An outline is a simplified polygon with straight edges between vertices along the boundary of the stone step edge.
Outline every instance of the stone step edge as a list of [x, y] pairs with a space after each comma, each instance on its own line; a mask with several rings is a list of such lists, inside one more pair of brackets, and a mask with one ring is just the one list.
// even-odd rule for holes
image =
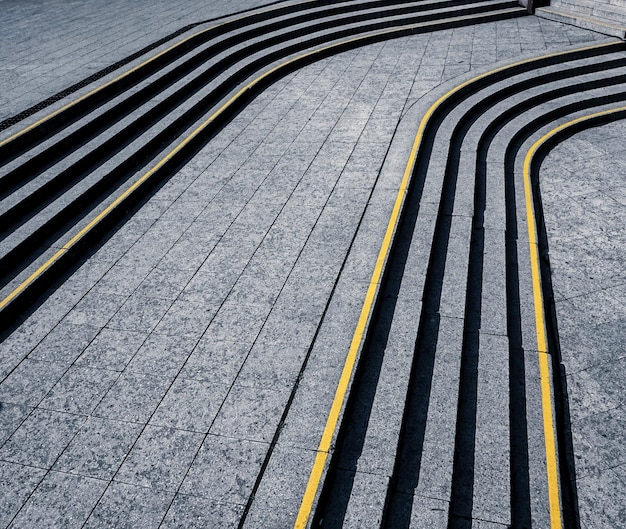
[[571, 25], [626, 40], [626, 25], [621, 25], [612, 21], [596, 17], [584, 16], [577, 13], [560, 9], [556, 9], [548, 7], [536, 8], [535, 14], [536, 16], [553, 21]]
[[562, 9], [568, 11], [573, 11], [578, 12], [582, 15], [587, 16], [592, 16], [610, 20], [619, 24], [626, 22], [626, 7], [622, 4], [614, 4], [606, 1], [592, 0], [551, 0], [550, 5], [552, 9]]

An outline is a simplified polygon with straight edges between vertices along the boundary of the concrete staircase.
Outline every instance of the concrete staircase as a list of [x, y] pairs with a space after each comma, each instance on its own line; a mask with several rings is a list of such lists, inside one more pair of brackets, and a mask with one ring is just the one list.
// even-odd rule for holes
[[536, 9], [536, 14], [544, 18], [577, 26], [620, 38], [626, 41], [626, 0], [551, 0], [550, 6]]

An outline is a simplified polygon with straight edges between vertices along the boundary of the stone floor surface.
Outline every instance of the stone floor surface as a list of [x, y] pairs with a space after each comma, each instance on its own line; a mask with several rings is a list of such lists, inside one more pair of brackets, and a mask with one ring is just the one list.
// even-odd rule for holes
[[[604, 39], [601, 35], [533, 17], [404, 38], [355, 50], [312, 64], [274, 84], [250, 105], [14, 333], [0, 345], [0, 527], [235, 527], [246, 509], [246, 527], [287, 527], [301, 498], [332, 395], [396, 193], [398, 181], [378, 177], [383, 162], [405, 164], [385, 157], [402, 116], [436, 87], [460, 75], [506, 61]], [[543, 164], [542, 181], [564, 362], [567, 368], [582, 524], [587, 529], [626, 526], [623, 384], [626, 293], [623, 267], [626, 158], [621, 143], [625, 126], [617, 123], [576, 135], [553, 152]], [[0, 120], [15, 114], [190, 23], [195, 23], [264, 4], [260, 0], [64, 2], [0, 0]], [[282, 415], [289, 399], [293, 413]]]

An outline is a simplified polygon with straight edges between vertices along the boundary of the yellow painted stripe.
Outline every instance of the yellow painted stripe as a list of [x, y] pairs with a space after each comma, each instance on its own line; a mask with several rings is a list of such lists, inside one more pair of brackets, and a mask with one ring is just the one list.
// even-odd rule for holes
[[441, 96], [427, 111], [421, 120], [418, 129], [395, 201], [394, 205], [378, 255], [375, 266], [357, 324], [334, 397], [305, 491], [293, 529], [305, 529], [309, 521], [327, 461], [332, 440], [335, 435], [339, 419], [359, 350], [363, 342], [389, 252], [391, 244], [397, 225], [409, 182], [425, 129], [433, 114], [445, 101], [465, 87], [492, 75], [526, 64], [553, 57], [563, 56], [571, 53], [611, 46], [616, 43], [612, 42], [548, 54], [508, 64], [481, 74], [462, 83]]
[[[135, 72], [143, 68], [169, 52], [185, 44], [190, 40], [227, 24], [240, 21], [255, 15], [274, 11], [285, 6], [277, 6], [266, 9], [262, 9], [237, 17], [232, 18], [228, 20], [197, 32], [176, 43], [104, 84], [97, 87], [76, 99], [70, 102], [0, 142], [1, 147], [26, 133], [97, 93], [114, 84]], [[313, 3], [317, 0], [304, 0], [293, 5]]]
[[546, 336], [545, 315], [541, 286], [540, 270], [536, 221], [534, 213], [531, 174], [531, 167], [532, 161], [538, 149], [547, 141], [559, 133], [568, 128], [585, 121], [619, 112], [626, 111], [626, 106], [599, 112], [577, 118], [561, 125], [545, 134], [534, 143], [526, 154], [523, 167], [523, 174], [531, 266], [532, 281], [539, 362], [540, 381], [542, 400], [542, 409], [544, 430], [551, 529], [562, 529], [560, 496], [558, 479], [557, 460], [553, 413], [553, 404], [548, 357], [548, 350]]

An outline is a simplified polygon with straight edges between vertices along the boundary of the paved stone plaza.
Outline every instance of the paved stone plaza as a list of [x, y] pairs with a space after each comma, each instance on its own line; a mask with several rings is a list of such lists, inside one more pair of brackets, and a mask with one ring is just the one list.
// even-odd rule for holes
[[[321, 437], [420, 119], [442, 91], [476, 75], [518, 60], [616, 39], [532, 16], [517, 18], [404, 37], [339, 53], [289, 73], [258, 96], [20, 325], [0, 346], [0, 527], [227, 527], [288, 528], [294, 524]], [[621, 121], [578, 133], [555, 148], [542, 163], [541, 184], [563, 361], [566, 370], [581, 527], [585, 529], [626, 528], [626, 459], [623, 373], [626, 361], [625, 187], [626, 157], [623, 141], [626, 125]], [[0, 0], [0, 121], [6, 120], [188, 25], [201, 23], [0, 131], [1, 140], [221, 17], [266, 5], [262, 0], [64, 2]], [[375, 499], [347, 527], [379, 526], [367, 513]], [[507, 525], [495, 518], [475, 518], [473, 527], [496, 529]], [[424, 509], [439, 510], [437, 497], [425, 498]]]

